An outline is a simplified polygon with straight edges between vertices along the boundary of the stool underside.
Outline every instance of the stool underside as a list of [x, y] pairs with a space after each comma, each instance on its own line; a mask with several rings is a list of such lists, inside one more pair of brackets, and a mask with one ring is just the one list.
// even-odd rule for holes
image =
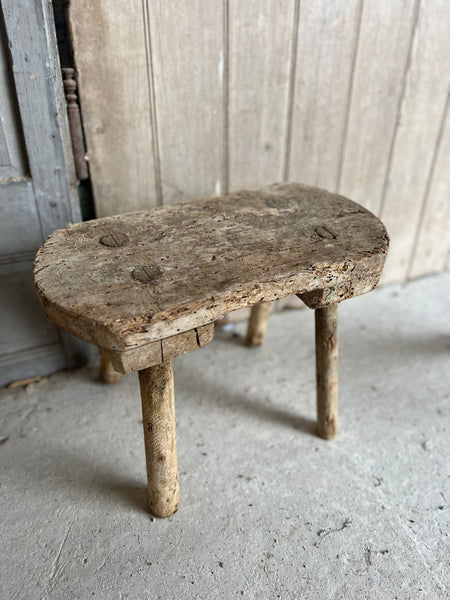
[[52, 234], [38, 253], [35, 263], [35, 286], [47, 315], [58, 326], [83, 339], [107, 349], [121, 352], [204, 326], [238, 308], [297, 294], [309, 305], [314, 308], [370, 291], [379, 280], [389, 242], [384, 225], [370, 212], [346, 198], [321, 190], [298, 184], [277, 184], [261, 190], [241, 192], [96, 220], [69, 226]]

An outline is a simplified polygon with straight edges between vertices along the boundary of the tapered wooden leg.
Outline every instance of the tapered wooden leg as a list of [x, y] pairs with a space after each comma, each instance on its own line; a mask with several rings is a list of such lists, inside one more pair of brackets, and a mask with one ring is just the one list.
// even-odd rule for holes
[[142, 404], [149, 501], [150, 510], [156, 517], [167, 517], [176, 512], [179, 502], [179, 490], [177, 456], [174, 387], [172, 361], [168, 360], [162, 364], [139, 371], [139, 376]]
[[337, 304], [332, 304], [326, 307], [315, 310], [316, 356], [317, 402], [318, 435], [325, 439], [331, 439], [335, 437], [337, 430], [338, 379], [338, 352], [337, 329]]
[[252, 307], [251, 314], [248, 325], [246, 340], [246, 345], [254, 347], [262, 345], [264, 339], [268, 324], [269, 315], [271, 310], [272, 304], [271, 302], [260, 302]]
[[99, 381], [100, 381], [106, 384], [112, 384], [117, 383], [122, 379], [122, 374], [117, 372], [113, 367], [106, 352], [102, 349], [101, 358], [101, 362], [99, 374]]

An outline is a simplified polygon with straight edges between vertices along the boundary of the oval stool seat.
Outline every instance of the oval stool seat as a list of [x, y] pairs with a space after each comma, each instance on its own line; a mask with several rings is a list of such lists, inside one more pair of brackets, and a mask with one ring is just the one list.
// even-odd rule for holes
[[219, 198], [210, 198], [71, 225], [52, 234], [38, 253], [35, 264], [35, 285], [47, 315], [55, 324], [79, 337], [103, 348], [121, 350], [136, 347], [208, 324], [238, 308], [295, 294], [303, 296], [306, 303], [314, 308], [370, 291], [378, 283], [388, 245], [388, 237], [383, 224], [368, 211], [346, 198], [300, 184], [278, 184], [259, 191], [240, 192]]
[[204, 346], [213, 339], [214, 321], [237, 309], [248, 306], [253, 307], [247, 337], [248, 345], [258, 345], [262, 342], [272, 301], [296, 293], [315, 313], [318, 434], [327, 440], [335, 436], [337, 424], [337, 304], [343, 300], [371, 291], [379, 280], [390, 240], [382, 222], [363, 207], [341, 196], [300, 184], [274, 184], [261, 190], [240, 192], [75, 224], [53, 233], [39, 251], [35, 263], [35, 286], [46, 314], [53, 323], [72, 334], [103, 349], [102, 367], [103, 381], [117, 381], [117, 374], [138, 371], [141, 391], [150, 509], [156, 516], [165, 517], [177, 511], [179, 499], [172, 358]]

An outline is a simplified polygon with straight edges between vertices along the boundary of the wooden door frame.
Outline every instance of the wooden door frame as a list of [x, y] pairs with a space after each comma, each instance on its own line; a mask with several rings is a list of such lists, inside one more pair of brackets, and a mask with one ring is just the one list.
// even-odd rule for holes
[[[10, 52], [13, 79], [15, 84], [30, 173], [36, 199], [43, 240], [56, 229], [66, 226], [68, 222], [80, 221], [81, 217], [76, 189], [76, 182], [70, 138], [51, 3], [45, 0], [0, 0]], [[42, 145], [46, 137], [47, 164], [54, 165], [51, 169], [42, 169]], [[38, 36], [38, 46], [47, 50], [45, 59], [34, 51], [35, 45]], [[53, 176], [49, 177], [49, 170]]]
[[[12, 178], [6, 183], [12, 190], [12, 198], [18, 198], [31, 188], [34, 196], [36, 218], [39, 224], [40, 239], [30, 239], [30, 245], [19, 253], [14, 249], [0, 256], [0, 269], [5, 273], [29, 270], [31, 278], [32, 264], [37, 248], [52, 232], [72, 222], [79, 222], [81, 218], [74, 164], [56, 37], [52, 4], [47, 0], [0, 0], [0, 19], [3, 23], [8, 49], [9, 66], [14, 84], [21, 128], [26, 152], [27, 168], [25, 175]], [[88, 346], [59, 330], [59, 344], [28, 348], [0, 357], [0, 364], [5, 372], [1, 384], [5, 376], [10, 380], [27, 376], [37, 362], [42, 366], [42, 374], [85, 363], [89, 353]]]

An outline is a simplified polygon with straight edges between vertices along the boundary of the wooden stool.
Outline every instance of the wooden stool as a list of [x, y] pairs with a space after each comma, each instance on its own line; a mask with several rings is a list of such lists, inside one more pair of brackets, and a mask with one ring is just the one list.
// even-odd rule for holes
[[150, 509], [155, 516], [166, 517], [177, 511], [179, 499], [172, 358], [204, 346], [213, 339], [214, 321], [241, 307], [255, 305], [249, 327], [248, 344], [260, 344], [263, 338], [271, 301], [296, 293], [316, 313], [316, 341], [318, 434], [328, 440], [336, 434], [337, 400], [337, 304], [343, 300], [371, 291], [379, 280], [388, 247], [388, 237], [384, 226], [374, 215], [348, 199], [314, 188], [297, 184], [277, 184], [258, 191], [244, 191], [217, 198], [208, 198], [71, 225], [52, 234], [38, 253], [35, 264], [35, 285], [46, 314], [53, 323], [76, 336], [102, 348], [116, 371], [123, 373], [138, 371], [141, 391]]

